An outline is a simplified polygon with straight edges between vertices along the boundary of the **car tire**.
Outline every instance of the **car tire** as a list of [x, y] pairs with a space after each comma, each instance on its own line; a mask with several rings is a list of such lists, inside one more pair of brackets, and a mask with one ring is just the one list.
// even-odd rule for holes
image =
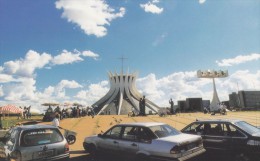
[[71, 145], [75, 143], [76, 141], [76, 137], [73, 135], [68, 135], [70, 136], [66, 136], [68, 137], [66, 138], [69, 145]]
[[91, 159], [91, 160], [98, 161], [99, 159], [99, 155], [97, 153], [97, 149], [95, 145], [93, 144], [91, 144], [88, 149], [89, 155]]
[[250, 161], [250, 158], [246, 155], [243, 153], [241, 153], [237, 155], [236, 154], [235, 161]]

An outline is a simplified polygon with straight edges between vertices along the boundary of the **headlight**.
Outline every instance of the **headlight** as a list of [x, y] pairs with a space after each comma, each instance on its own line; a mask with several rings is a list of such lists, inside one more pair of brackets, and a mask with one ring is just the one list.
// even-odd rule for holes
[[177, 154], [181, 152], [181, 151], [179, 146], [174, 146], [170, 151], [171, 154]]
[[258, 146], [260, 146], [260, 141], [256, 140], [249, 140], [247, 143], [247, 145]]

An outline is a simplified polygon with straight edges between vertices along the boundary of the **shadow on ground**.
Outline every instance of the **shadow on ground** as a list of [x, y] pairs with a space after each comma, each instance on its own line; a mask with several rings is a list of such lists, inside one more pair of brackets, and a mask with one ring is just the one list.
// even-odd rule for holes
[[[114, 157], [112, 156], [103, 156], [98, 158], [100, 159], [94, 159], [89, 156], [85, 151], [80, 151], [81, 150], [77, 151], [71, 151], [72, 158], [70, 158], [70, 161], [123, 161], [123, 160], [125, 161], [126, 159]], [[203, 154], [203, 155], [187, 160], [188, 161], [235, 161], [235, 159], [230, 156], [220, 155], [216, 156], [216, 155]], [[132, 160], [127, 160], [130, 161]], [[134, 161], [133, 159], [132, 161]], [[80, 156], [77, 156], [78, 155]]]

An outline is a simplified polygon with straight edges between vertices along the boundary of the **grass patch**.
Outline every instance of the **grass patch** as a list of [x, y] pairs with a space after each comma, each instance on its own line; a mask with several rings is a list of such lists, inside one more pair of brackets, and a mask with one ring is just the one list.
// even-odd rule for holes
[[3, 129], [7, 129], [13, 126], [14, 126], [19, 123], [34, 121], [41, 121], [43, 116], [33, 116], [29, 119], [17, 119], [17, 116], [6, 116], [5, 118], [3, 117], [2, 116], [1, 121]]

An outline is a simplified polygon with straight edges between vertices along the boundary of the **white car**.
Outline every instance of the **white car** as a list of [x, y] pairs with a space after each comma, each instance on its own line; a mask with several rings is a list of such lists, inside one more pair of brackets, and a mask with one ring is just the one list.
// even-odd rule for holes
[[6, 134], [4, 138], [1, 138], [2, 143], [0, 145], [0, 160], [5, 159], [8, 161], [29, 161], [44, 160], [48, 161], [65, 160], [69, 160], [70, 155], [69, 150], [69, 146], [66, 140], [57, 127], [49, 125], [40, 125], [28, 125], [15, 127], [9, 130]]
[[90, 155], [94, 157], [99, 156], [100, 152], [107, 153], [111, 156], [121, 156], [125, 159], [133, 158], [134, 160], [138, 160], [143, 161], [152, 159], [159, 160], [176, 160], [183, 161], [201, 154], [206, 151], [203, 146], [202, 138], [199, 136], [189, 134], [185, 134], [178, 131], [172, 127], [166, 124], [162, 123], [151, 122], [147, 123], [135, 123], [119, 124], [112, 127], [103, 134], [99, 134], [94, 136], [87, 137], [84, 139], [83, 146], [86, 151], [90, 153]]

